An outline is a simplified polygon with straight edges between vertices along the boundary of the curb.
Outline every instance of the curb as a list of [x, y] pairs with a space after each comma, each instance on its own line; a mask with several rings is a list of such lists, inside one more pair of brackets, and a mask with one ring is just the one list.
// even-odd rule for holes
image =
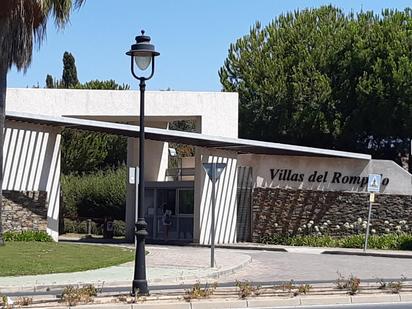
[[[229, 249], [249, 250], [264, 251], [284, 252], [288, 252], [288, 250], [284, 248], [271, 247], [267, 247], [259, 246], [252, 247], [245, 245], [237, 245], [226, 244], [222, 245], [216, 245], [216, 248]], [[206, 245], [203, 247], [211, 247]]]
[[[330, 250], [320, 247], [308, 247], [308, 249], [312, 250], [311, 255], [316, 251], [314, 250], [320, 250], [319, 254], [344, 255], [369, 256], [376, 257], [397, 258], [408, 259], [412, 259], [412, 255], [402, 251], [399, 253], [372, 252], [354, 251]], [[302, 253], [309, 253], [304, 251], [303, 247], [297, 246], [292, 248], [288, 247], [273, 247], [269, 246], [267, 247], [259, 245], [255, 246], [242, 245], [230, 244], [225, 244], [223, 245], [216, 245], [217, 248], [228, 249], [250, 250], [253, 251], [268, 251], [281, 252], [298, 253], [299, 248], [302, 248]], [[209, 247], [211, 246], [203, 245], [203, 247]]]
[[412, 259], [412, 255], [406, 254], [387, 253], [369, 252], [361, 252], [345, 251], [331, 250], [327, 250], [320, 253], [322, 254], [337, 255], [342, 255], [363, 256], [382, 257], [391, 258]]
[[[339, 305], [362, 304], [372, 304], [396, 303], [411, 304], [412, 294], [382, 295], [372, 295], [342, 296], [305, 296], [289, 298], [285, 297], [276, 297], [240, 299], [225, 299], [215, 300], [211, 299], [203, 300], [194, 300], [190, 302], [178, 301], [152, 301], [143, 301], [133, 304], [121, 304], [117, 303], [105, 304], [100, 304], [78, 305], [74, 308], [85, 309], [89, 308], [118, 309], [153, 309], [157, 308], [180, 309], [213, 309], [236, 308], [253, 308], [274, 307], [297, 308], [301, 306], [326, 306], [323, 308], [334, 308], [333, 306]], [[69, 307], [58, 305], [57, 308], [69, 308]]]

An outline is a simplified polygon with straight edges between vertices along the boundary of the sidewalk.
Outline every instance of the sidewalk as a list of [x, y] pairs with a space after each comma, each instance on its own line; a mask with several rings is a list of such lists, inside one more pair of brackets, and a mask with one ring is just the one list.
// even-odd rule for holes
[[[244, 253], [219, 249], [215, 249], [215, 255], [216, 267], [210, 269], [210, 250], [206, 248], [201, 248], [170, 246], [148, 246], [145, 247], [149, 253], [146, 257], [147, 274], [149, 285], [170, 284], [177, 284], [187, 280], [193, 281], [197, 280], [210, 281], [223, 275], [235, 272], [251, 262], [251, 257]], [[129, 262], [124, 264], [101, 269], [79, 272], [27, 276], [9, 277], [0, 277], [0, 291], [12, 291], [34, 290], [54, 286], [63, 286], [71, 284], [84, 284], [89, 283], [97, 285], [112, 286], [128, 286], [133, 279], [134, 267], [134, 262]], [[133, 247], [130, 245], [120, 245], [124, 246]]]

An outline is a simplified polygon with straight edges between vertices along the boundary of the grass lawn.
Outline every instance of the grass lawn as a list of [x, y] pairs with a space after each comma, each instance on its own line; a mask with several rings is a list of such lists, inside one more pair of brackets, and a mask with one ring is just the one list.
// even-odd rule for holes
[[0, 276], [31, 275], [81, 271], [106, 267], [119, 264], [130, 261], [134, 259], [134, 251], [125, 248], [105, 246], [68, 244], [49, 242], [6, 242], [5, 246], [0, 246]]

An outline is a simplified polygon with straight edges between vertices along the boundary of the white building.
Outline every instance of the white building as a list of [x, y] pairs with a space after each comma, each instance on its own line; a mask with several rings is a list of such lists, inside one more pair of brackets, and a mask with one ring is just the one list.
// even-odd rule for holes
[[[216, 211], [216, 241], [221, 244], [258, 238], [263, 229], [259, 210], [259, 188], [282, 191], [283, 196], [293, 193], [311, 191], [324, 195], [328, 192], [341, 192], [360, 195], [366, 190], [362, 179], [370, 173], [384, 174], [383, 195], [404, 196], [405, 207], [410, 204], [411, 186], [411, 175], [390, 161], [372, 160], [369, 155], [281, 144], [238, 139], [238, 97], [236, 93], [160, 92], [146, 92], [146, 114], [147, 140], [145, 150], [145, 178], [147, 182], [146, 190], [145, 211], [151, 241], [160, 241], [165, 239], [162, 223], [163, 209], [166, 202], [172, 209], [172, 223], [168, 237], [172, 240], [190, 241], [206, 244], [210, 242], [211, 194], [210, 183], [202, 167], [202, 162], [225, 162], [227, 166], [218, 183]], [[47, 231], [54, 239], [58, 239], [60, 200], [60, 131], [67, 126], [124, 135], [128, 137], [128, 166], [136, 166], [138, 162], [138, 139], [139, 92], [132, 91], [76, 90], [50, 89], [7, 89], [7, 127], [4, 145], [4, 174], [3, 189], [7, 198], [16, 202], [4, 211], [5, 229], [39, 228], [38, 222], [19, 224], [13, 215], [19, 203], [13, 196], [23, 197], [35, 202], [44, 194], [47, 211]], [[183, 159], [183, 168], [194, 168], [194, 177], [183, 177], [177, 181], [171, 181], [168, 177], [168, 141], [184, 143], [196, 146], [195, 160]], [[127, 237], [132, 241], [135, 218], [135, 186], [129, 184], [127, 194], [126, 221], [128, 228]], [[169, 121], [190, 119], [195, 120], [197, 133], [176, 132], [167, 130]], [[34, 211], [33, 220], [41, 220], [41, 204], [33, 208], [24, 206], [26, 213], [24, 221], [29, 220], [27, 214]], [[302, 211], [304, 221], [312, 214]], [[265, 214], [263, 221], [269, 224], [273, 223]], [[288, 222], [297, 217], [292, 214]], [[269, 199], [271, 205], [277, 201]]]

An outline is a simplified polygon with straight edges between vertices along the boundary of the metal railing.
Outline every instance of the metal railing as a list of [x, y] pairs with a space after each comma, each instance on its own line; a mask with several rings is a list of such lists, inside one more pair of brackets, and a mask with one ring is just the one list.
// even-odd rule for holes
[[166, 181], [179, 181], [183, 180], [183, 177], [185, 177], [185, 180], [190, 180], [186, 178], [191, 178], [191, 176], [194, 180], [195, 172], [195, 168], [168, 168], [166, 171]]

